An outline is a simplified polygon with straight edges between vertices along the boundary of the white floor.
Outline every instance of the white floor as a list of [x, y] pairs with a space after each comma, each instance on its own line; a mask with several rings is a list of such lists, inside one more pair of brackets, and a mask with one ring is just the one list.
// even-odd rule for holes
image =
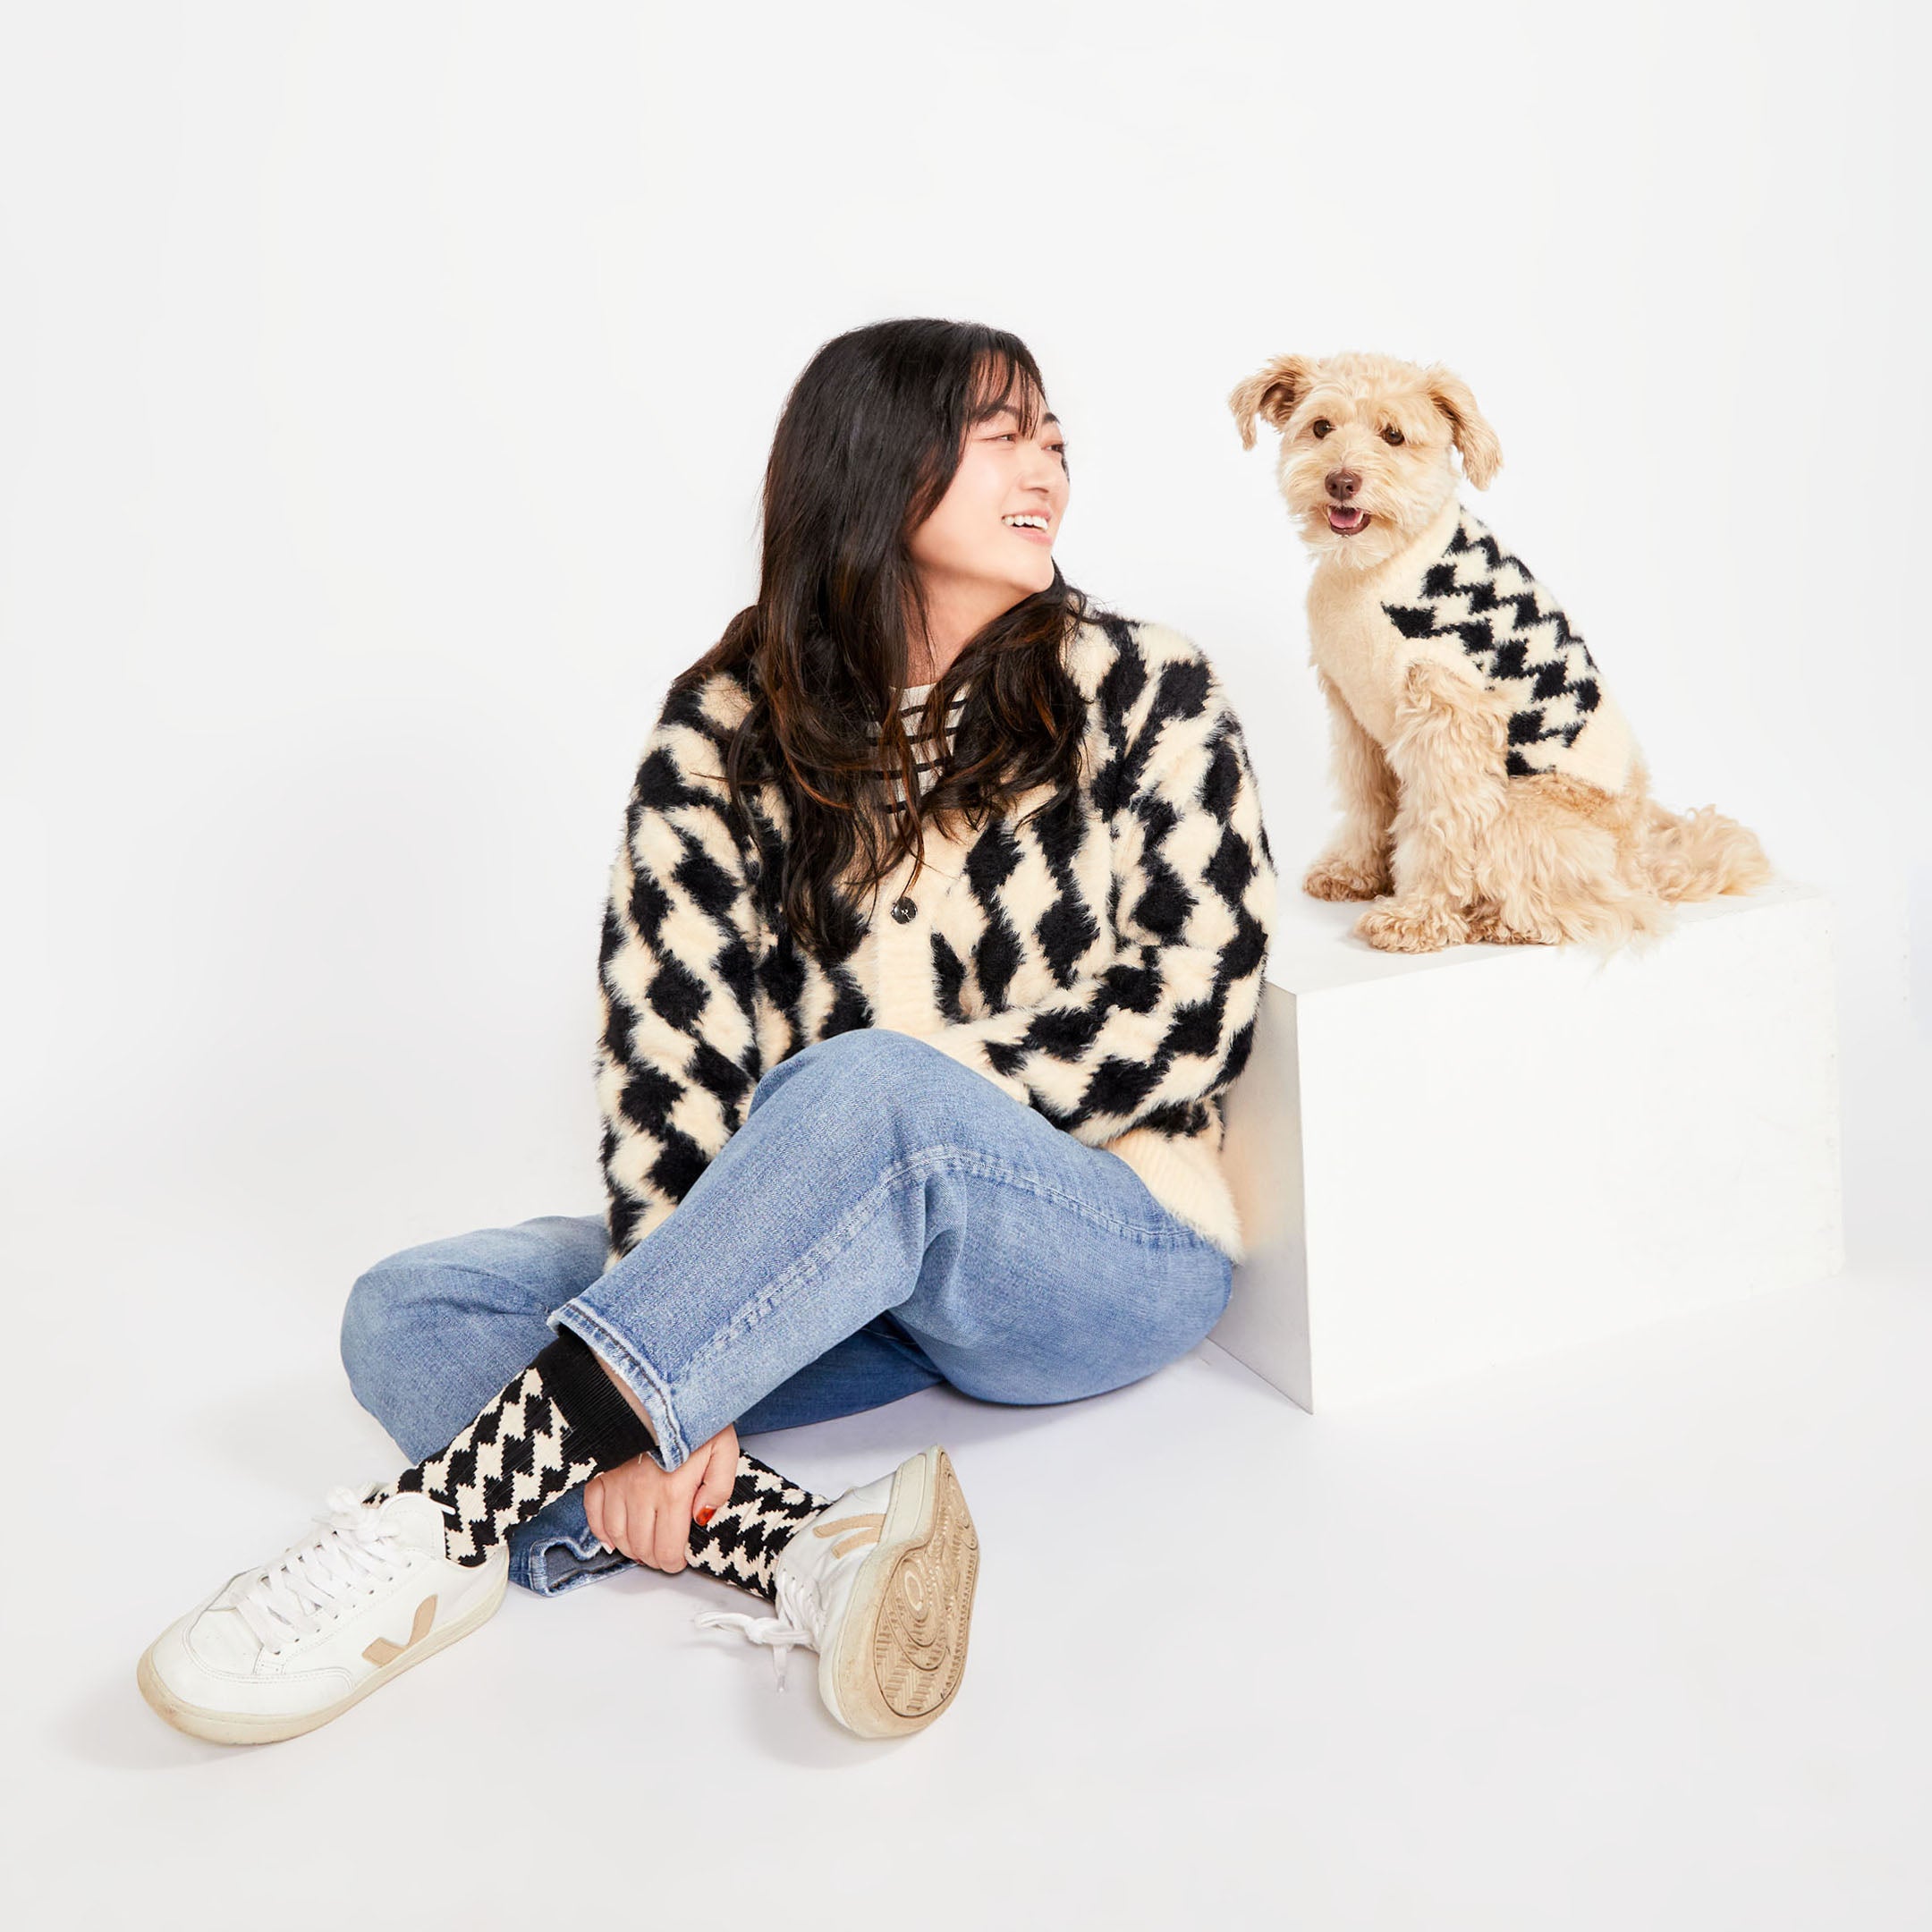
[[[315, 1735], [257, 1751], [204, 1747], [165, 1729], [137, 1696], [132, 1663], [158, 1626], [226, 1573], [281, 1546], [329, 1484], [385, 1471], [394, 1453], [338, 1378], [325, 1303], [290, 1317], [214, 1256], [195, 1294], [157, 1274], [139, 1361], [104, 1347], [16, 1360], [11, 1413], [46, 1461], [14, 1513], [9, 1885], [24, 1927], [425, 1927], [563, 1921], [962, 1926], [1409, 1928], [1917, 1928], [1932, 1910], [1932, 1300], [1904, 1276], [1871, 1273], [1701, 1316], [1355, 1412], [1312, 1420], [1211, 1345], [1136, 1387], [1055, 1411], [999, 1410], [945, 1393], [762, 1443], [772, 1461], [832, 1491], [936, 1437], [953, 1451], [986, 1554], [968, 1676], [956, 1707], [928, 1733], [894, 1747], [855, 1741], [824, 1716], [803, 1655], [781, 1696], [767, 1653], [690, 1624], [696, 1609], [743, 1600], [711, 1580], [636, 1572], [551, 1602], [513, 1589], [493, 1623]], [[29, 1331], [83, 1337], [103, 1266], [131, 1293], [118, 1242], [24, 1299]], [[291, 1365], [283, 1377], [216, 1373], [249, 1353]], [[191, 1248], [180, 1224], [159, 1230], [151, 1254]]]

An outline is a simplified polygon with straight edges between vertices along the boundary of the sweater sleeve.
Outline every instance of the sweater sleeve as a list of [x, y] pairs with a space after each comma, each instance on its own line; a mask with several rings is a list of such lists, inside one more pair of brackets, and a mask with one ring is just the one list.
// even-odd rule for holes
[[603, 1120], [600, 1162], [607, 1195], [608, 1266], [625, 1254], [667, 1216], [741, 1123], [760, 1072], [755, 1001], [756, 913], [744, 856], [730, 826], [716, 733], [701, 690], [674, 690], [641, 753], [611, 876], [599, 953], [602, 1027], [595, 1058], [597, 1094]]
[[1276, 881], [1257, 785], [1240, 724], [1208, 659], [1197, 655], [1164, 669], [1144, 720], [1118, 751], [1113, 826], [1116, 906], [1113, 957], [1073, 980], [1053, 999], [943, 1027], [929, 1042], [988, 1078], [1082, 1141], [1102, 1146], [1136, 1126], [1184, 1133], [1202, 1126], [1208, 1097], [1235, 1080], [1251, 1051], [1276, 900]]

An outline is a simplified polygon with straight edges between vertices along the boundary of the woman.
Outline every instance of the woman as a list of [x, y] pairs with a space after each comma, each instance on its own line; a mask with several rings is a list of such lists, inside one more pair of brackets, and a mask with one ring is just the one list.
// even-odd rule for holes
[[814, 1648], [826, 1707], [861, 1735], [895, 1736], [928, 1724], [953, 1698], [964, 1664], [979, 1546], [955, 1472], [938, 1445], [828, 1501], [742, 1451], [744, 1436], [866, 1410], [941, 1381], [993, 1402], [1062, 1402], [1135, 1381], [1197, 1345], [1224, 1309], [1241, 1234], [1219, 1165], [1224, 1091], [1248, 1058], [1275, 901], [1275, 878], [1243, 735], [1208, 659], [1176, 632], [1090, 612], [1053, 562], [1069, 491], [1065, 445], [1030, 352], [1003, 331], [925, 318], [862, 327], [826, 343], [800, 377], [779, 423], [765, 482], [759, 597], [674, 685], [636, 773], [601, 937], [604, 1217], [546, 1217], [405, 1250], [358, 1279], [343, 1316], [343, 1354], [355, 1393], [416, 1462], [386, 1485], [332, 1491], [319, 1529], [177, 1619], [140, 1660], [142, 1691], [168, 1722], [218, 1741], [264, 1741], [311, 1729], [489, 1617], [511, 1579], [547, 1596], [636, 1563], [707, 1569], [766, 1599], [769, 1615], [708, 1615], [774, 1648]]

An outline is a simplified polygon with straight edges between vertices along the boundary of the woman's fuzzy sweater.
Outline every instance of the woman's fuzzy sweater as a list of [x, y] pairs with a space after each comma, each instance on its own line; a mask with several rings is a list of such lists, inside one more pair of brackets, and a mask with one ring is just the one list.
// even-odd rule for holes
[[664, 1220], [741, 1123], [761, 1073], [816, 1040], [858, 1027], [887, 1027], [924, 1038], [1080, 1140], [1127, 1161], [1162, 1203], [1236, 1259], [1244, 1254], [1242, 1230], [1221, 1167], [1224, 1093], [1250, 1057], [1275, 903], [1277, 881], [1244, 737], [1211, 663], [1193, 642], [1168, 628], [1103, 614], [1080, 623], [1067, 648], [1066, 665], [1088, 705], [1080, 790], [1069, 806], [1017, 822], [1052, 794], [1050, 786], [1022, 793], [1011, 811], [948, 838], [928, 824], [919, 879], [909, 855], [861, 906], [863, 935], [849, 957], [826, 960], [797, 945], [777, 912], [789, 817], [777, 786], [761, 786], [741, 836], [728, 818], [721, 746], [752, 699], [741, 669], [672, 692], [641, 753], [611, 882], [600, 954], [604, 1026], [596, 1057], [611, 1263]]

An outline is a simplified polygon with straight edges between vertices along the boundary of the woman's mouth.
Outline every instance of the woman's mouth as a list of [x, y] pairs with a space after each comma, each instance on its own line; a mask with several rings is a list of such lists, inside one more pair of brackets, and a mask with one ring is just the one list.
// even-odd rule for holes
[[1053, 538], [1045, 517], [1031, 513], [1019, 513], [1002, 519], [1007, 528], [1035, 544], [1050, 547]]
[[1341, 506], [1330, 505], [1326, 512], [1329, 527], [1335, 533], [1348, 535], [1358, 533], [1370, 522], [1371, 519], [1368, 513], [1357, 505]]

